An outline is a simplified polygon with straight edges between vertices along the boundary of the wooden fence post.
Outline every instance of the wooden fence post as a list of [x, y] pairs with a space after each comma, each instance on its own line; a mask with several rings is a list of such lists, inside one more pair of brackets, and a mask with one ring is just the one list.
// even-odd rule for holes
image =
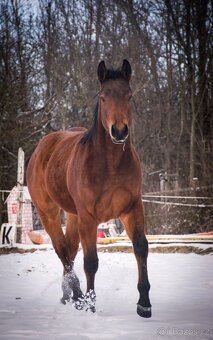
[[160, 173], [159, 175], [160, 181], [160, 189], [161, 201], [164, 201], [165, 189], [165, 178], [164, 174]]
[[21, 147], [20, 149], [19, 147], [18, 154], [18, 160], [17, 179], [17, 210], [16, 229], [17, 227], [16, 242], [18, 243], [22, 243], [22, 230], [23, 210], [23, 196], [24, 174], [24, 152]]

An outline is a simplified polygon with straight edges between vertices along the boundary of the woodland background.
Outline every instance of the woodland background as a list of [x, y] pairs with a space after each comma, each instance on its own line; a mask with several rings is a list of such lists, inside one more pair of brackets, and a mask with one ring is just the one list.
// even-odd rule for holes
[[[159, 173], [164, 176], [166, 171], [169, 179], [167, 189], [174, 189], [173, 178], [181, 189], [194, 190], [190, 195], [198, 195], [212, 196], [213, 140], [213, 6], [212, 0], [161, 0], [157, 1], [109, 0], [0, 0], [0, 189], [11, 189], [16, 183], [17, 149], [21, 146], [29, 157], [41, 137], [57, 129], [67, 129], [73, 126], [90, 126], [99, 86], [96, 74], [99, 61], [104, 59], [108, 66], [120, 66], [124, 58], [128, 59], [132, 65], [133, 73], [131, 84], [133, 91], [133, 109], [134, 115], [133, 134], [134, 142], [142, 163], [144, 183], [144, 192], [159, 192]], [[171, 232], [176, 225], [185, 226], [185, 231], [193, 231], [195, 227], [209, 229], [213, 209], [188, 209], [184, 211], [174, 207], [172, 217]], [[161, 214], [162, 206], [150, 206], [147, 211], [153, 221], [155, 209], [157, 215]]]

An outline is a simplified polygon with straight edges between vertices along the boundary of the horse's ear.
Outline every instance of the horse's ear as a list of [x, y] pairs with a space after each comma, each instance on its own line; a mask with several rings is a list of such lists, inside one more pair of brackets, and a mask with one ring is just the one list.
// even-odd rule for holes
[[131, 66], [128, 60], [124, 59], [123, 62], [123, 63], [121, 71], [124, 77], [128, 82], [129, 80], [130, 82], [131, 76], [132, 71]]
[[97, 72], [98, 74], [98, 78], [101, 84], [102, 83], [103, 83], [107, 76], [107, 71], [104, 60], [99, 63]]

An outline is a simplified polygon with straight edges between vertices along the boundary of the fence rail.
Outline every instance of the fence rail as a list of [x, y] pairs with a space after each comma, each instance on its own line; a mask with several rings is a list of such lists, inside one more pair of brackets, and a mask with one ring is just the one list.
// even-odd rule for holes
[[151, 203], [164, 205], [183, 206], [190, 207], [207, 208], [213, 208], [213, 205], [205, 204], [197, 204], [183, 203], [177, 202], [159, 201], [142, 199], [143, 201], [143, 202], [147, 203]]
[[142, 195], [142, 197], [150, 198], [148, 197], [155, 198], [167, 198], [184, 199], [192, 199], [213, 200], [213, 197], [208, 197], [210, 196], [206, 197], [192, 196], [177, 196], [161, 195], [155, 195], [147, 193], [147, 194]]

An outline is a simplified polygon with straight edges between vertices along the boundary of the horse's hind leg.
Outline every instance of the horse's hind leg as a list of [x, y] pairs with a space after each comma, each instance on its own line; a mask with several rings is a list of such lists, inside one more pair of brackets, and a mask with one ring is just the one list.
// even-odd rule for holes
[[37, 210], [43, 226], [44, 228], [47, 232], [51, 239], [54, 249], [61, 261], [65, 270], [68, 271], [70, 266], [69, 254], [67, 245], [65, 237], [61, 227], [60, 210], [57, 205], [55, 205], [51, 200], [51, 204], [50, 202], [48, 202], [48, 206], [44, 208], [44, 207], [41, 208], [36, 205]]
[[[76, 300], [77, 298], [77, 294], [82, 295], [82, 293], [80, 290], [80, 284], [78, 288], [78, 284], [79, 282], [77, 278], [73, 273], [73, 263], [74, 253], [77, 254], [75, 249], [73, 254], [69, 248], [70, 244], [65, 236], [61, 227], [60, 210], [58, 206], [47, 197], [46, 196], [45, 206], [40, 206], [36, 205], [41, 221], [45, 229], [49, 235], [51, 239], [54, 248], [63, 265], [64, 269], [64, 276], [63, 283], [68, 279], [68, 283], [65, 287], [65, 284], [62, 284], [64, 296], [61, 300], [62, 303], [66, 303], [66, 300], [70, 300], [72, 292], [72, 288]], [[74, 278], [76, 283], [73, 284]]]
[[74, 260], [76, 256], [79, 246], [79, 236], [77, 222], [77, 216], [71, 214], [67, 214], [67, 223], [65, 236], [69, 254], [70, 268], [69, 272], [64, 271], [64, 275], [62, 284], [63, 296], [61, 300], [62, 303], [66, 304], [66, 301], [69, 301], [72, 293], [73, 292], [72, 298], [74, 302], [75, 309], [82, 309], [84, 306], [84, 297], [82, 292], [80, 286], [79, 280], [75, 273], [73, 268], [74, 264]]

